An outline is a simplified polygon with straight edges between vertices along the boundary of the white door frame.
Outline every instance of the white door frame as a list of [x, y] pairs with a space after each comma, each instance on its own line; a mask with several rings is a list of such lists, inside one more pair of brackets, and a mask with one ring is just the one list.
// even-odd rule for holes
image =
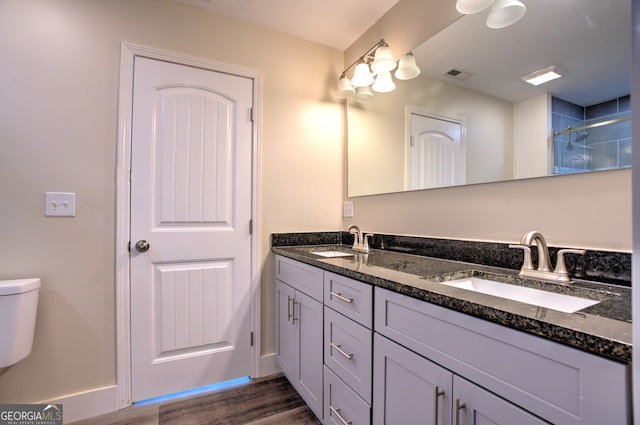
[[253, 344], [252, 376], [260, 376], [261, 341], [260, 326], [260, 220], [259, 207], [260, 121], [261, 89], [262, 72], [231, 65], [128, 43], [122, 43], [119, 91], [116, 186], [116, 348], [118, 403], [120, 408], [131, 406], [131, 390], [130, 297], [130, 253], [128, 247], [130, 239], [130, 191], [131, 129], [132, 112], [134, 57], [139, 56], [236, 75], [252, 79], [254, 99], [253, 110], [252, 155], [252, 197], [251, 274], [251, 324], [254, 337]]

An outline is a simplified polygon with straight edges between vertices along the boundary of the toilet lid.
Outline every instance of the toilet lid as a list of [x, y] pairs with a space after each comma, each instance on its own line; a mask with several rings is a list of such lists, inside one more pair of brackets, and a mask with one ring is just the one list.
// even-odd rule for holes
[[13, 295], [28, 292], [37, 289], [41, 286], [40, 278], [28, 278], [26, 279], [0, 280], [0, 296], [9, 295]]

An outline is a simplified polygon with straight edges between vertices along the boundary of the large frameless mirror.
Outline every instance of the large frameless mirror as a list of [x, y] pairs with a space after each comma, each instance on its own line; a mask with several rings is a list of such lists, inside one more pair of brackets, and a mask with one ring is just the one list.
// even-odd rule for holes
[[[432, 188], [631, 167], [630, 77], [631, 21], [630, 0], [603, 1], [599, 0], [522, 0], [527, 8], [524, 17], [509, 27], [494, 30], [485, 25], [488, 11], [462, 17], [412, 51], [422, 74], [413, 80], [396, 81], [396, 90], [390, 93], [375, 93], [370, 102], [360, 102], [353, 98], [347, 99], [348, 141], [348, 195], [358, 196]], [[523, 81], [524, 75], [552, 66], [563, 76], [535, 87]], [[398, 57], [406, 52], [393, 52]]]

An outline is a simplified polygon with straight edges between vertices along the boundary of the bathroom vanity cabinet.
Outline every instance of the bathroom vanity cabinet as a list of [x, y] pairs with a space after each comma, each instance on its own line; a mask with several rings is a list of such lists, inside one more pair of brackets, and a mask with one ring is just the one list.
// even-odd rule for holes
[[[374, 325], [376, 332], [374, 347], [374, 423], [413, 423], [397, 421], [393, 416], [397, 410], [396, 395], [400, 391], [408, 396], [412, 390], [402, 390], [405, 381], [434, 395], [427, 408], [427, 401], [403, 405], [403, 415], [423, 415], [424, 409], [433, 414], [438, 408], [438, 414], [466, 417], [466, 421], [444, 420], [444, 423], [469, 423], [480, 414], [492, 414], [494, 423], [545, 424], [530, 413], [555, 424], [579, 424], [630, 423], [627, 372], [625, 365], [541, 338], [469, 316], [380, 288], [375, 288]], [[467, 407], [456, 410], [456, 399]], [[443, 393], [436, 399], [435, 386]], [[394, 389], [394, 383], [399, 380], [403, 383]], [[503, 404], [497, 396], [510, 402]], [[411, 376], [410, 371], [420, 374]]]
[[[310, 406], [326, 424], [374, 424], [433, 423], [447, 425], [490, 423], [503, 424], [631, 424], [630, 405], [629, 366], [594, 354], [469, 315], [371, 284], [356, 280], [282, 256], [277, 254], [278, 322], [278, 362], [286, 375]], [[313, 317], [313, 329], [303, 330], [305, 315], [299, 303], [309, 302], [302, 295], [321, 305], [322, 318]], [[297, 327], [310, 334], [289, 337], [285, 329]], [[304, 290], [313, 285], [314, 297]], [[293, 314], [296, 324], [287, 320]], [[318, 395], [319, 386], [324, 388], [323, 394]], [[296, 283], [303, 278], [306, 284]]]

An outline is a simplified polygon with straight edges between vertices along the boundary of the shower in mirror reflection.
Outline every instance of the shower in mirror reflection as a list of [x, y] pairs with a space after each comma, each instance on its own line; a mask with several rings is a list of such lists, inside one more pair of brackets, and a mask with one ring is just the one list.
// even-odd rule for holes
[[563, 130], [554, 133], [554, 174], [565, 174], [623, 168], [631, 167], [630, 158], [631, 146], [630, 115], [617, 114], [612, 116], [586, 121], [577, 127], [566, 125]]
[[526, 7], [520, 0], [457, 0], [456, 5], [458, 12], [465, 14], [473, 14], [481, 12], [491, 6], [491, 11], [487, 17], [486, 24], [489, 28], [498, 29], [507, 27], [515, 23], [523, 17], [526, 11]]

